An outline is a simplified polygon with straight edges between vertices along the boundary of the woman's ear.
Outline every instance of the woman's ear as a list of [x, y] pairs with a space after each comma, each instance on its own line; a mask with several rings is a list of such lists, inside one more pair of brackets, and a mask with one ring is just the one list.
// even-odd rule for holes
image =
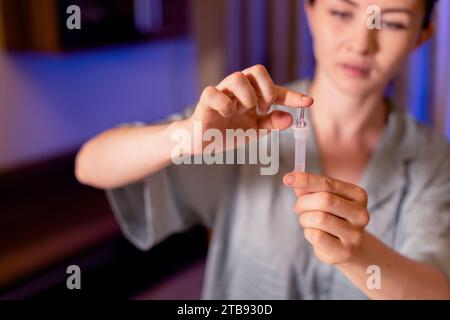
[[434, 36], [435, 30], [435, 26], [433, 22], [431, 22], [427, 28], [421, 30], [418, 40], [416, 44], [415, 49], [416, 49], [429, 40]]

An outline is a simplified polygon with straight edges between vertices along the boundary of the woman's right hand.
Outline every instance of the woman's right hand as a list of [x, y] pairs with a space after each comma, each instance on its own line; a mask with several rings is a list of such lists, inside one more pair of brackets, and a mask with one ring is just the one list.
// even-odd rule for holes
[[[189, 126], [193, 126], [195, 122], [200, 122], [204, 131], [211, 128], [218, 129], [225, 135], [227, 129], [252, 129], [283, 130], [289, 128], [293, 121], [291, 114], [278, 110], [268, 113], [273, 104], [281, 105], [295, 108], [311, 106], [314, 102], [312, 98], [300, 93], [274, 84], [266, 68], [261, 65], [256, 65], [241, 72], [236, 72], [227, 77], [216, 87], [210, 86], [204, 89], [199, 101], [189, 121]], [[259, 107], [260, 114], [256, 113]]]

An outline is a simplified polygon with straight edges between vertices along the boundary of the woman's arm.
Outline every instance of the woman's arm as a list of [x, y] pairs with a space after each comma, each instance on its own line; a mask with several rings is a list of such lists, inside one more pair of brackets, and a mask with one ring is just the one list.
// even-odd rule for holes
[[177, 144], [171, 140], [171, 133], [178, 128], [188, 128], [188, 120], [181, 120], [170, 123], [146, 126], [130, 127], [122, 127], [109, 130], [88, 141], [79, 152], [76, 158], [75, 173], [78, 180], [84, 184], [103, 189], [110, 189], [128, 184], [139, 180], [167, 166], [171, 163], [171, 150]]
[[[450, 287], [449, 282], [443, 272], [433, 266], [415, 261], [399, 254], [369, 233], [365, 232], [360, 246], [350, 260], [336, 265], [337, 269], [341, 271], [348, 279], [371, 299], [450, 299]], [[367, 283], [370, 273], [367, 273], [367, 268], [372, 265], [378, 266], [380, 269], [381, 285], [379, 289], [376, 288], [370, 289]]]
[[[203, 130], [213, 128], [225, 133], [226, 129], [274, 129], [283, 130], [289, 128], [292, 123], [292, 116], [288, 113], [280, 111], [275, 111], [268, 113], [272, 104], [277, 104], [295, 108], [312, 106], [313, 99], [295, 91], [275, 85], [267, 71], [262, 65], [256, 65], [240, 72], [236, 72], [226, 78], [216, 87], [209, 87], [205, 88], [191, 117], [187, 119], [167, 124], [139, 127], [118, 128], [107, 131], [88, 142], [83, 146], [76, 159], [76, 176], [79, 181], [85, 184], [104, 189], [109, 189], [122, 186], [140, 180], [170, 164], [172, 150], [180, 143], [174, 143], [171, 138], [173, 131], [177, 129], [185, 129], [193, 139], [200, 139], [200, 141], [191, 141], [191, 146], [202, 144], [201, 138], [194, 134], [194, 122], [201, 122]], [[256, 106], [266, 114], [257, 115]], [[187, 152], [193, 153], [192, 147]]]

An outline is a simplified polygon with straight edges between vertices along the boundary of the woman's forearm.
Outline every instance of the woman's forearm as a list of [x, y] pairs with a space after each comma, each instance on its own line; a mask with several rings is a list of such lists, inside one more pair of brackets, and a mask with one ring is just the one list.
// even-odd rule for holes
[[171, 140], [171, 134], [174, 129], [187, 126], [185, 119], [167, 124], [162, 124], [138, 127], [122, 127], [109, 130], [88, 141], [81, 149], [76, 158], [75, 172], [78, 180], [84, 184], [103, 189], [109, 189], [125, 185], [133, 182], [138, 181], [151, 174], [162, 169], [171, 163], [171, 151], [176, 143]]
[[[337, 265], [337, 267], [345, 276], [371, 299], [450, 299], [450, 287], [449, 282], [444, 273], [435, 267], [430, 265], [412, 260], [399, 254], [376, 238], [367, 232], [366, 232], [361, 246], [355, 256], [351, 261]], [[367, 272], [368, 267], [373, 265], [379, 267], [380, 273], [381, 284], [380, 288], [369, 288], [367, 281], [372, 274]]]

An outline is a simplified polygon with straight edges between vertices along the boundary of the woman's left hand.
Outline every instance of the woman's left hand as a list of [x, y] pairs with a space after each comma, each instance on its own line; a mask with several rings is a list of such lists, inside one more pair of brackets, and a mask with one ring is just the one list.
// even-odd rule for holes
[[354, 257], [364, 238], [365, 228], [369, 222], [369, 214], [367, 210], [367, 192], [358, 186], [328, 177], [305, 173], [293, 172], [286, 175], [283, 180], [286, 186], [293, 188], [298, 198], [294, 207], [294, 212], [299, 214], [299, 221], [304, 230], [305, 238], [312, 244], [316, 256], [322, 261], [329, 264], [338, 264], [350, 261]]

